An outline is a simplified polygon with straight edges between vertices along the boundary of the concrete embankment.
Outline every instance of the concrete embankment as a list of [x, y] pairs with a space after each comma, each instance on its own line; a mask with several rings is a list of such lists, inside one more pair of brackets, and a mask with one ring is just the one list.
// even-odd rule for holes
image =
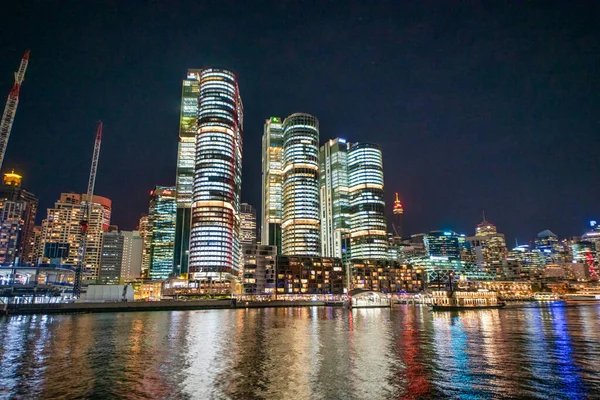
[[[115, 312], [144, 311], [164, 311], [187, 310], [220, 309], [225, 309], [234, 308], [229, 300], [194, 300], [192, 301], [168, 301], [146, 302], [114, 302], [92, 303], [85, 302], [77, 303], [30, 304], [4, 304], [0, 309], [0, 315], [45, 314], [88, 313]], [[281, 301], [259, 302], [247, 302], [239, 301], [235, 308], [259, 308], [282, 307], [296, 307], [325, 306], [326, 302], [304, 301]]]

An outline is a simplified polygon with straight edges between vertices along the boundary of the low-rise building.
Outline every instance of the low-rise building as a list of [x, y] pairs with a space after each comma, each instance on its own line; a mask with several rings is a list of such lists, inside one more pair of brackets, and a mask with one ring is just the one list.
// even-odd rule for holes
[[277, 294], [293, 295], [294, 294], [343, 294], [344, 290], [344, 270], [340, 258], [310, 256], [278, 256], [276, 264], [276, 282]]
[[411, 292], [413, 293], [423, 291], [425, 287], [426, 275], [422, 267], [402, 264], [394, 261], [376, 260], [352, 260], [349, 266], [352, 272], [352, 289], [365, 289], [390, 293]]

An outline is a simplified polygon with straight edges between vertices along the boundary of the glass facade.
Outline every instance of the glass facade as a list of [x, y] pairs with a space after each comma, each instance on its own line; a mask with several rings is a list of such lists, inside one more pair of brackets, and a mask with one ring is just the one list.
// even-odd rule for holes
[[320, 239], [319, 198], [319, 122], [313, 115], [297, 113], [287, 117], [284, 122], [283, 151], [283, 192], [282, 247], [282, 255], [300, 255], [319, 256], [321, 251]]
[[187, 78], [183, 80], [178, 149], [176, 179], [177, 204], [176, 227], [174, 254], [174, 265], [176, 274], [186, 273], [188, 269], [191, 211], [194, 178], [196, 137], [198, 109], [199, 83], [200, 70], [190, 69], [187, 74]]
[[321, 252], [323, 256], [342, 258], [343, 236], [349, 232], [349, 203], [348, 192], [347, 159], [348, 144], [345, 139], [338, 138], [329, 141], [321, 146], [319, 155], [320, 175], [321, 222]]
[[256, 234], [256, 209], [249, 204], [245, 203], [242, 203], [240, 209], [240, 242], [243, 244], [256, 244], [257, 235]]
[[243, 108], [235, 74], [226, 70], [209, 68], [201, 71], [198, 113], [198, 128], [196, 136], [195, 170], [194, 179], [190, 245], [189, 270], [194, 280], [207, 278], [224, 281], [237, 274], [240, 261], [240, 208], [242, 156]]
[[262, 201], [261, 244], [267, 245], [276, 246], [279, 254], [281, 251], [281, 224], [283, 212], [282, 187], [283, 183], [283, 124], [281, 118], [277, 117], [272, 117], [266, 120], [264, 127], [264, 133], [262, 139]]
[[425, 236], [424, 241], [427, 253], [430, 260], [443, 261], [461, 261], [461, 250], [460, 237], [456, 232], [450, 231], [432, 231]]
[[149, 212], [149, 222], [151, 235], [149, 277], [154, 280], [161, 280], [166, 279], [173, 274], [173, 265], [175, 234], [175, 219], [177, 204], [175, 187], [157, 186], [151, 193]]
[[387, 259], [388, 244], [386, 228], [385, 205], [383, 187], [383, 168], [381, 148], [377, 145], [368, 143], [356, 143], [351, 146], [348, 152], [348, 178], [350, 230], [348, 243], [349, 247], [346, 251], [345, 259]]

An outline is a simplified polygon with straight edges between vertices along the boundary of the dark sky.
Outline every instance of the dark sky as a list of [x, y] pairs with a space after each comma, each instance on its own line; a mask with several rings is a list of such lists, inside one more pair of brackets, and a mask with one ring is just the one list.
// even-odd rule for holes
[[371, 141], [383, 145], [387, 197], [390, 209], [394, 191], [399, 191], [405, 208], [405, 233], [414, 233], [437, 229], [451, 229], [470, 234], [481, 219], [481, 210], [512, 240], [526, 241], [548, 227], [560, 236], [582, 234], [589, 219], [600, 218], [600, 7], [598, 2], [537, 1], [493, 2], [366, 1], [362, 2], [223, 1], [219, 2], [17, 1], [4, 6], [0, 34], [0, 96], [8, 93], [23, 50], [31, 47], [31, 58], [3, 167], [24, 173], [24, 185], [41, 198], [41, 219], [62, 191], [86, 191], [96, 119], [104, 120], [105, 132], [95, 193], [113, 199], [113, 222], [125, 229], [134, 229], [141, 213], [147, 211], [149, 190], [156, 184], [174, 184], [181, 83], [188, 68], [225, 67], [238, 73], [245, 110], [243, 200], [260, 208], [260, 154], [264, 118], [306, 111], [317, 116], [321, 124], [321, 141], [339, 136], [352, 141]]

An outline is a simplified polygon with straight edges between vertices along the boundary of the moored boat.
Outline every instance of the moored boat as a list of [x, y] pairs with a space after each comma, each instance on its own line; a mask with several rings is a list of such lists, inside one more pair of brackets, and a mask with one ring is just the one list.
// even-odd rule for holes
[[558, 301], [560, 298], [558, 294], [550, 292], [539, 292], [534, 294], [533, 299], [537, 301]]
[[600, 302], [600, 290], [584, 290], [576, 293], [566, 294], [564, 295], [564, 299], [568, 302]]
[[432, 291], [432, 302], [431, 306], [433, 311], [457, 311], [466, 310], [489, 309], [497, 309], [505, 307], [505, 303], [498, 300], [497, 293], [486, 290], [465, 290], [447, 291]]

